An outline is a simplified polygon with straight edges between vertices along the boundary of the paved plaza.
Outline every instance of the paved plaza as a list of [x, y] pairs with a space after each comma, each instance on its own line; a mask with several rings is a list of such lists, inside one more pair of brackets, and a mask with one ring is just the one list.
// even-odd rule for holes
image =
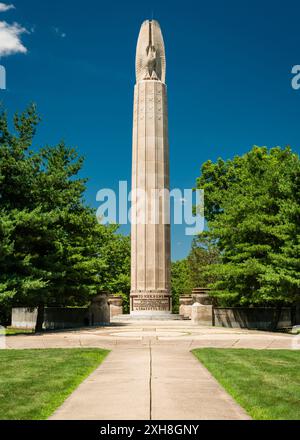
[[294, 336], [278, 333], [195, 326], [189, 321], [131, 321], [126, 320], [115, 322], [110, 327], [46, 333], [39, 335], [12, 336], [7, 338], [7, 349], [96, 347], [110, 349], [111, 353], [95, 372], [90, 375], [53, 415], [50, 419], [111, 420], [206, 420], [213, 419], [244, 420], [250, 417], [233, 400], [191, 353], [191, 349], [204, 347], [270, 349], [289, 349], [293, 347]]

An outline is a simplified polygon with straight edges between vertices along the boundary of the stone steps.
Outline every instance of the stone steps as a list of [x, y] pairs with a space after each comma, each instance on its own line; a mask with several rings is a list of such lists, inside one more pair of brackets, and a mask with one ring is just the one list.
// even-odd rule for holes
[[148, 320], [155, 321], [180, 321], [185, 319], [180, 315], [178, 314], [154, 315], [132, 315], [126, 314], [128, 315], [118, 315], [113, 318], [112, 318], [111, 322], [132, 321], [150, 321]]

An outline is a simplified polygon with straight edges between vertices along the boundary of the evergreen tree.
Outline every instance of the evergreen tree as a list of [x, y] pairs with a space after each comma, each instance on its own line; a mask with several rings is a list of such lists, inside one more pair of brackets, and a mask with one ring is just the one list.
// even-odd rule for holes
[[190, 271], [187, 259], [183, 259], [172, 263], [171, 268], [171, 280], [172, 294], [173, 312], [178, 314], [179, 308], [179, 301], [180, 295], [191, 294], [193, 288], [192, 279], [191, 281]]
[[205, 215], [208, 220], [209, 236], [216, 241], [221, 254], [221, 263], [212, 265], [209, 273], [217, 279], [213, 284], [214, 295], [218, 297], [221, 303], [231, 305], [273, 305], [290, 304], [300, 300], [300, 261], [299, 257], [300, 221], [300, 158], [289, 148], [282, 149], [278, 147], [271, 149], [254, 147], [249, 153], [225, 162], [220, 159], [214, 164], [210, 161], [203, 165], [201, 175], [197, 182], [197, 187], [205, 189]]
[[84, 204], [84, 194], [86, 187], [86, 180], [78, 177], [84, 161], [73, 148], [69, 148], [62, 143], [55, 147], [46, 147], [39, 150], [33, 150], [32, 145], [38, 118], [34, 106], [32, 106], [20, 116], [16, 115], [14, 121], [15, 134], [9, 132], [6, 114], [0, 116], [0, 301], [2, 308], [17, 305], [39, 307], [41, 313], [45, 305], [83, 305], [100, 290], [111, 288], [117, 277], [122, 275], [129, 277], [128, 264], [128, 240], [117, 235], [115, 226], [104, 226], [97, 223], [95, 212]]

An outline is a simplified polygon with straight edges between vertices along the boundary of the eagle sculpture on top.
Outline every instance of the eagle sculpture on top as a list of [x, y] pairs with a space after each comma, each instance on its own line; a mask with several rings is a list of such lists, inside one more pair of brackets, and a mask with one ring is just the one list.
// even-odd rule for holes
[[138, 82], [144, 80], [157, 80], [165, 83], [166, 69], [165, 47], [160, 27], [157, 21], [153, 20], [151, 21], [147, 20], [142, 25], [138, 39], [136, 55], [136, 81]]

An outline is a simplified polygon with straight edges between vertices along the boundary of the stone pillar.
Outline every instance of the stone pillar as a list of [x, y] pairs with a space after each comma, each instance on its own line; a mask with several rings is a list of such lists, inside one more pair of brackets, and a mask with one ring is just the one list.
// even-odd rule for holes
[[116, 316], [123, 315], [123, 299], [122, 297], [110, 296], [108, 300], [109, 305], [110, 309], [110, 319], [112, 319]]
[[213, 319], [212, 315], [213, 311], [211, 305], [204, 305], [197, 302], [193, 304], [192, 309], [192, 323], [196, 325], [212, 325], [213, 323]]
[[180, 315], [187, 319], [191, 319], [192, 307], [193, 303], [193, 299], [191, 295], [181, 295], [179, 298], [179, 306], [180, 304], [179, 311], [179, 315]]
[[212, 289], [206, 288], [194, 288], [192, 292], [192, 297], [194, 302], [198, 302], [201, 304], [206, 305], [210, 305], [212, 304], [212, 300], [209, 294], [211, 290]]
[[136, 59], [136, 83], [134, 97], [132, 188], [131, 268], [131, 292], [130, 305], [132, 315], [149, 315], [170, 314], [172, 310], [170, 283], [170, 217], [169, 194], [169, 156], [167, 94], [165, 82], [165, 60], [164, 45], [159, 24], [155, 21], [146, 21], [142, 25], [138, 41]]
[[194, 324], [207, 325], [213, 325], [214, 320], [213, 315], [213, 311], [212, 300], [209, 295], [210, 289], [208, 288], [195, 288], [192, 292], [193, 303], [192, 310], [192, 320]]
[[91, 304], [89, 308], [89, 321], [91, 326], [99, 326], [108, 325], [110, 322], [110, 310], [108, 302], [108, 298], [109, 294], [106, 292], [102, 292], [92, 299]]

